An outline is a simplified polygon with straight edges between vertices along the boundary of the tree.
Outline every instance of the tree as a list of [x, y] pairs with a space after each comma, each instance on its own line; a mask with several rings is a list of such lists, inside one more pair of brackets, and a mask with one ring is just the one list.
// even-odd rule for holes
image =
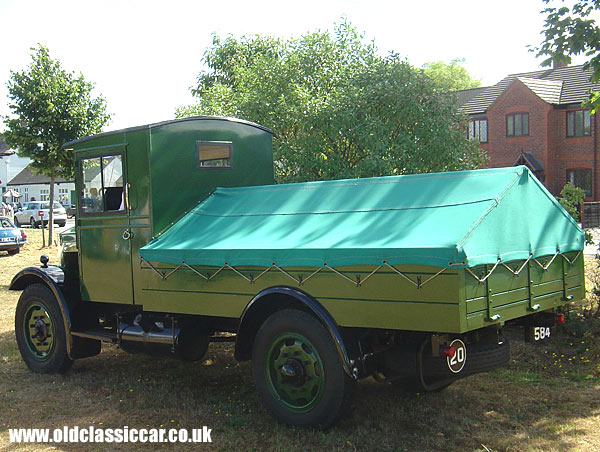
[[465, 67], [460, 63], [464, 63], [464, 59], [455, 58], [448, 64], [442, 61], [425, 63], [423, 66], [425, 73], [432, 78], [435, 82], [439, 84], [439, 92], [449, 92], [481, 87], [481, 80], [472, 78]]
[[261, 123], [274, 131], [274, 150], [276, 179], [282, 182], [361, 177], [451, 170], [480, 167], [485, 161], [485, 153], [467, 139], [465, 117], [458, 111], [453, 96], [439, 94], [439, 85], [421, 69], [414, 68], [396, 54], [380, 56], [373, 42], [368, 43], [349, 23], [342, 21], [332, 32], [313, 32], [296, 39], [284, 40], [269, 36], [213, 37], [212, 46], [203, 54], [208, 70], [199, 74], [197, 86], [192, 90], [197, 98], [197, 104], [179, 108], [176, 114], [180, 117], [198, 114], [213, 114], [241, 117]]
[[[51, 58], [48, 49], [40, 44], [37, 48], [32, 48], [32, 62], [26, 70], [19, 72], [12, 72], [7, 83], [12, 117], [3, 118], [7, 129], [4, 134], [8, 145], [17, 149], [19, 155], [30, 157], [36, 171], [50, 177], [49, 204], [53, 207], [54, 197], [54, 182], [59, 175], [71, 180], [74, 176], [74, 160], [72, 151], [63, 149], [64, 143], [77, 138], [99, 132], [111, 117], [106, 112], [106, 102], [102, 96], [92, 97], [92, 92], [94, 85], [84, 79], [83, 75], [76, 75], [61, 68], [60, 62]], [[49, 246], [52, 242], [53, 209], [49, 208]]]
[[[545, 8], [542, 13], [546, 15], [543, 31], [544, 40], [539, 47], [534, 48], [538, 57], [546, 57], [541, 66], [549, 66], [554, 62], [567, 64], [571, 62], [571, 56], [584, 55], [590, 59], [584, 64], [584, 69], [592, 69], [590, 81], [595, 83], [600, 81], [600, 30], [591, 15], [600, 9], [600, 0], [578, 0], [570, 7], [566, 6]], [[592, 92], [586, 104], [592, 108], [592, 113], [596, 112], [600, 105], [600, 97], [598, 92]], [[547, 5], [551, 0], [543, 0]]]

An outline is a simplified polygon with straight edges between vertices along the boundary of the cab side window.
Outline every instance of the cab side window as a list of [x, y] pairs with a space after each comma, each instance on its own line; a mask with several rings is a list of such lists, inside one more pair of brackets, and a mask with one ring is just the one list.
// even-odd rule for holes
[[125, 211], [123, 169], [122, 154], [84, 159], [80, 160], [80, 173], [82, 185], [80, 204], [80, 213], [84, 215], [89, 214], [107, 212], [112, 212], [117, 213]]

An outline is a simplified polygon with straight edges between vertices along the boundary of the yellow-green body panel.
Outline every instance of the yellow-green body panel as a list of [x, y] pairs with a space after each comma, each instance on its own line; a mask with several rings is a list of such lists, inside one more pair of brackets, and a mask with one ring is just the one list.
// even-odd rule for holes
[[[577, 299], [584, 297], [583, 255], [575, 252], [566, 255], [571, 260], [577, 256], [572, 265], [559, 254], [545, 271], [531, 259], [516, 276], [500, 264], [484, 282], [480, 282], [465, 269], [446, 269], [424, 266], [395, 266], [404, 276], [388, 268], [382, 267], [365, 280], [377, 267], [358, 266], [335, 269], [353, 281], [363, 281], [359, 286], [329, 269], [323, 269], [307, 280], [316, 268], [286, 268], [284, 273], [274, 267], [251, 283], [237, 272], [252, 280], [261, 274], [266, 268], [239, 267], [234, 270], [225, 268], [208, 281], [187, 268], [165, 265], [154, 266], [155, 270], [168, 277], [163, 280], [147, 263], [142, 263], [141, 299], [145, 310], [239, 318], [249, 301], [262, 290], [274, 286], [290, 286], [299, 288], [318, 300], [328, 311], [340, 326], [457, 333], [466, 332], [556, 307], [566, 303], [564, 280], [567, 294]], [[214, 274], [220, 269], [213, 267], [192, 267], [207, 277]], [[482, 279], [488, 273], [476, 274], [485, 268], [475, 268], [474, 274]], [[510, 264], [516, 270], [523, 265], [521, 261]], [[545, 266], [552, 257], [537, 260]], [[530, 298], [530, 274], [533, 290]], [[300, 285], [297, 280], [306, 280]], [[563, 279], [563, 265], [566, 275]]]

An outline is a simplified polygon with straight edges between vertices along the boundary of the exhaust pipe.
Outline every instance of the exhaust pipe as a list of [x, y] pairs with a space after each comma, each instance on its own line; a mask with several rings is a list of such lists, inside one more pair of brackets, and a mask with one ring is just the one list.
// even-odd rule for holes
[[177, 343], [180, 333], [180, 328], [161, 328], [154, 324], [154, 328], [150, 331], [146, 331], [140, 326], [136, 324], [132, 325], [120, 323], [118, 327], [118, 337], [119, 341], [128, 341], [141, 343], [145, 345], [148, 344], [161, 344], [170, 345], [174, 347]]
[[172, 324], [170, 328], [165, 328], [162, 322], [157, 322], [142, 318], [139, 314], [131, 324], [119, 322], [117, 329], [117, 342], [122, 350], [132, 353], [137, 353], [141, 352], [161, 356], [168, 355], [189, 361], [196, 361], [202, 359], [208, 348], [210, 334], [202, 330], [188, 327], [183, 329], [177, 328]]

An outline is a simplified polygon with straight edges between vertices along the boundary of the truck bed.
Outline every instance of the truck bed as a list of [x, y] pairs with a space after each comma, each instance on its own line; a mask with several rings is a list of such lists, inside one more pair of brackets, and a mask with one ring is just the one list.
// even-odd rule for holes
[[318, 300], [342, 326], [461, 333], [555, 307], [584, 296], [583, 269], [583, 237], [581, 229], [525, 167], [282, 185], [218, 189], [169, 229], [140, 250], [144, 309], [160, 309], [167, 291], [171, 311], [236, 318], [256, 292], [275, 285], [288, 285], [300, 288]]

